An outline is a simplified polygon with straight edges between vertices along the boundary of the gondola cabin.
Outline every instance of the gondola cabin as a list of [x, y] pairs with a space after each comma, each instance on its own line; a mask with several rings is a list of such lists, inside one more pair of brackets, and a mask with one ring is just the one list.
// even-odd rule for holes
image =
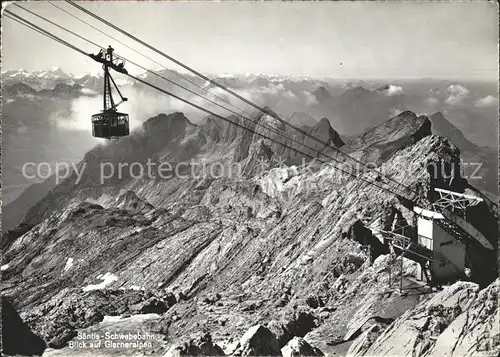
[[[129, 135], [129, 119], [128, 114], [117, 112], [116, 107], [128, 99], [123, 97], [118, 87], [110, 74], [110, 68], [124, 74], [128, 73], [124, 68], [124, 61], [117, 57], [113, 56], [113, 49], [110, 45], [107, 49], [101, 49], [97, 55], [89, 54], [92, 59], [103, 64], [104, 74], [103, 109], [100, 113], [92, 115], [92, 135], [97, 138], [116, 139]], [[119, 103], [115, 103], [111, 91], [113, 84], [121, 99]]]
[[96, 114], [92, 115], [92, 136], [99, 138], [104, 138], [108, 139], [117, 138], [129, 135], [129, 118], [127, 114], [114, 111], [103, 112]]

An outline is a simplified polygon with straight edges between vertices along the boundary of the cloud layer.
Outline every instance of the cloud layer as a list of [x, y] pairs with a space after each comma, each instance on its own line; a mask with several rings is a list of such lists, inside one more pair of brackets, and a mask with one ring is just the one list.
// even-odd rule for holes
[[459, 103], [463, 101], [469, 94], [469, 90], [465, 87], [459, 84], [451, 84], [447, 89], [448, 97], [445, 102], [450, 105], [454, 105]]
[[401, 86], [393, 85], [389, 85], [389, 87], [386, 91], [386, 95], [390, 96], [394, 96], [404, 94], [404, 91], [402, 87]]
[[491, 95], [489, 95], [485, 97], [477, 100], [473, 104], [477, 107], [492, 107], [498, 105], [498, 99], [495, 97]]

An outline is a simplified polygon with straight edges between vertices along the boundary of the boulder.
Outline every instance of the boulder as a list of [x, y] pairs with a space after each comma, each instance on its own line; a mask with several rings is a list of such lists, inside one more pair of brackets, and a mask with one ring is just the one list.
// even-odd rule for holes
[[238, 344], [239, 345], [233, 355], [242, 356], [281, 356], [278, 340], [277, 340], [275, 335], [267, 328], [261, 325], [256, 325], [252, 327], [243, 335]]
[[284, 347], [288, 341], [292, 338], [292, 336], [289, 331], [287, 331], [285, 323], [280, 321], [275, 320], [271, 320], [267, 325], [269, 329], [276, 337], [280, 348]]
[[324, 354], [317, 348], [312, 346], [306, 341], [300, 337], [295, 337], [289, 341], [281, 350], [283, 357], [289, 357], [310, 356], [323, 356]]
[[296, 310], [290, 311], [286, 311], [285, 317], [280, 320], [273, 320], [268, 323], [268, 327], [277, 338], [280, 348], [284, 347], [287, 342], [295, 336], [299, 337], [303, 337], [315, 327], [317, 327], [315, 320], [317, 318], [309, 312], [305, 306], [299, 306]]
[[216, 344], [212, 340], [212, 336], [208, 333], [201, 333], [203, 334], [196, 335], [189, 338], [187, 340], [181, 341], [170, 347], [164, 356], [165, 357], [192, 356], [223, 356], [225, 355], [222, 349]]

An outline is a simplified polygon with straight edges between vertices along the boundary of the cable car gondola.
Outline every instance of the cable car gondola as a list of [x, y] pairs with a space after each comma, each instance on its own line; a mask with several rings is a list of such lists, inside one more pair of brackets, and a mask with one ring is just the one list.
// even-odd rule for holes
[[[118, 105], [128, 100], [123, 97], [115, 82], [108, 71], [111, 68], [119, 72], [127, 74], [127, 72], [124, 68], [124, 62], [117, 58], [113, 58], [113, 49], [110, 45], [107, 50], [101, 49], [97, 55], [89, 54], [90, 57], [103, 64], [104, 75], [103, 110], [99, 113], [92, 115], [92, 135], [97, 138], [116, 139], [129, 135], [129, 119], [128, 114], [118, 112], [116, 109]], [[115, 103], [111, 92], [111, 82], [122, 99], [119, 103]]]

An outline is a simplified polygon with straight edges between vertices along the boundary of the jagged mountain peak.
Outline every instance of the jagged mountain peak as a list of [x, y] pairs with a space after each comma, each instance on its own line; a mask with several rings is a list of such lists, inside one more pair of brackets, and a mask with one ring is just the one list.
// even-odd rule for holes
[[325, 117], [324, 117], [320, 119], [320, 120], [316, 125], [316, 127], [320, 127], [331, 128], [331, 125], [329, 119]]
[[311, 133], [318, 134], [316, 135], [321, 135], [322, 133], [327, 135], [330, 136], [333, 132], [338, 135], [334, 129], [333, 129], [329, 120], [325, 117], [323, 117], [320, 121], [315, 124], [311, 129]]
[[385, 132], [392, 135], [397, 134], [409, 130], [413, 130], [417, 127], [422, 127], [422, 130], [426, 133], [425, 136], [431, 134], [430, 127], [431, 129], [431, 123], [428, 117], [424, 115], [418, 116], [416, 113], [409, 110], [405, 110], [387, 121], [379, 125], [375, 128], [365, 133], [368, 134], [373, 131], [381, 132]]
[[313, 94], [318, 102], [320, 102], [332, 99], [332, 95], [331, 94], [326, 87], [322, 86], [319, 86], [313, 93]]
[[443, 113], [444, 112], [439, 111], [437, 112], [436, 112], [433, 114], [431, 115], [434, 116], [440, 117], [444, 118], [445, 117]]
[[[258, 132], [264, 130], [265, 133], [270, 128], [276, 129], [280, 131], [285, 131], [286, 129], [285, 130], [286, 125], [282, 121], [278, 120], [279, 116], [275, 115], [268, 114], [266, 113], [261, 116], [258, 121], [259, 125], [259, 127], [257, 127]], [[261, 127], [264, 126], [266, 127]]]
[[281, 121], [276, 118], [281, 118], [281, 116], [268, 106], [264, 106], [257, 116], [259, 121], [263, 121], [273, 125], [274, 126], [280, 126]]
[[90, 89], [97, 90], [101, 88], [102, 84], [99, 84], [96, 77], [86, 76], [77, 77], [71, 74], [66, 73], [65, 71], [58, 67], [54, 67], [48, 69], [31, 71], [21, 70], [10, 70], [2, 73], [3, 86], [7, 86], [19, 83], [24, 83], [29, 85], [37, 91], [53, 89], [58, 83], [62, 83], [71, 85], [76, 83]]
[[28, 85], [23, 83], [16, 83], [12, 85], [5, 87], [5, 90], [8, 95], [12, 96], [30, 94], [35, 94], [38, 92], [37, 91]]
[[64, 78], [68, 78], [72, 77], [59, 67], [54, 67], [47, 69], [33, 72], [33, 74], [39, 77], [43, 77]]
[[81, 90], [83, 87], [81, 85], [74, 83], [76, 84], [57, 83], [53, 90], [53, 91], [58, 92], [62, 92], [76, 90]]
[[334, 145], [336, 147], [340, 147], [344, 145], [344, 143], [336, 130], [334, 130], [328, 118], [323, 117], [318, 123], [311, 128], [309, 132], [314, 136], [321, 140]]
[[416, 113], [409, 110], [404, 110], [406, 111], [403, 111], [397, 115], [392, 118], [398, 118], [406, 120], [413, 120], [417, 118], [417, 114]]
[[367, 131], [349, 143], [350, 150], [365, 150], [369, 155], [365, 161], [372, 160], [372, 162], [378, 162], [385, 159], [400, 150], [432, 134], [431, 129], [431, 122], [428, 117], [423, 115], [417, 116], [413, 111], [406, 110], [383, 123]]
[[200, 132], [204, 137], [204, 139], [210, 141], [219, 142], [223, 136], [223, 134], [227, 127], [226, 122], [212, 115], [209, 115], [203, 119], [198, 124], [198, 128]]
[[464, 136], [463, 132], [449, 121], [442, 112], [437, 112], [430, 115], [429, 118], [432, 123], [432, 130], [434, 133], [447, 138], [455, 144], [462, 150], [473, 152], [477, 152], [479, 149], [476, 144], [470, 141]]
[[143, 129], [147, 132], [152, 134], [156, 134], [156, 132], [173, 131], [172, 135], [176, 134], [175, 130], [182, 129], [182, 130], [187, 126], [194, 126], [185, 115], [181, 112], [175, 112], [168, 114], [162, 113], [150, 118], [143, 123]]
[[215, 116], [211, 115], [204, 117], [198, 124], [198, 127], [202, 128], [203, 127], [207, 128], [211, 128], [213, 127], [222, 129], [226, 125], [223, 125], [223, 121], [219, 118]]
[[24, 69], [19, 69], [17, 70], [12, 70], [2, 71], [2, 77], [16, 77], [27, 76], [31, 73]]

